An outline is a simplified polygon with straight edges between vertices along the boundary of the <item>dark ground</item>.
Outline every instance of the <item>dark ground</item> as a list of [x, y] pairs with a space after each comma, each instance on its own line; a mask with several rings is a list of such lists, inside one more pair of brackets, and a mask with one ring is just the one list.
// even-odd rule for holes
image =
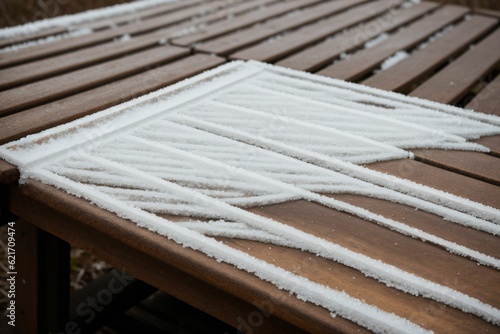
[[[91, 9], [123, 3], [131, 1], [129, 0], [86, 0], [82, 1], [68, 0], [0, 0], [0, 28], [4, 27], [13, 26], [56, 16], [71, 14]], [[500, 1], [496, 0], [430, 0], [442, 3], [452, 3], [475, 7], [485, 8], [489, 9], [500, 10]]]

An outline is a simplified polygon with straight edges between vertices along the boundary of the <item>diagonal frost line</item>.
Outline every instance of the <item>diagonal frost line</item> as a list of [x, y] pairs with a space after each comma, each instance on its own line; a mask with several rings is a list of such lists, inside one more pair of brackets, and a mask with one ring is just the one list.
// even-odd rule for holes
[[[221, 160], [234, 167], [252, 171], [262, 175], [288, 183], [304, 189], [309, 188], [298, 182], [297, 177], [315, 181], [311, 185], [321, 179], [321, 187], [316, 186], [312, 189], [307, 189], [315, 192], [329, 192], [325, 185], [336, 184], [346, 185], [344, 192], [367, 196], [375, 198], [388, 199], [395, 202], [411, 206], [440, 216], [449, 221], [480, 230], [496, 235], [500, 234], [500, 226], [445, 207], [439, 206], [423, 200], [343, 175], [336, 172], [270, 151], [265, 150], [206, 132], [174, 123], [163, 121], [160, 126], [169, 132], [167, 136], [155, 137], [153, 141], [158, 141], [188, 152], [214, 160]], [[175, 136], [177, 132], [182, 132], [185, 136], [190, 135], [189, 140], [197, 145], [186, 147], [170, 140], [171, 136]], [[269, 174], [266, 170], [266, 165], [273, 166], [286, 166], [301, 174], [292, 176], [283, 170]], [[213, 156], [211, 148], [220, 146], [225, 147], [228, 152], [226, 157]], [[150, 126], [145, 129], [137, 131], [136, 135], [149, 140]], [[257, 164], [252, 163], [251, 155], [260, 157], [261, 163]], [[241, 159], [233, 159], [242, 154]]]
[[[438, 237], [434, 235], [373, 213], [369, 211], [359, 207], [337, 200], [308, 191], [295, 186], [284, 183], [247, 170], [237, 170], [238, 177], [244, 182], [255, 184], [271, 185], [280, 191], [306, 200], [315, 202], [334, 209], [352, 214], [379, 225], [387, 227], [405, 235], [424, 240], [440, 246], [446, 249], [452, 253], [458, 254], [475, 260], [481, 263], [495, 268], [500, 269], [500, 260], [479, 252]], [[224, 169], [228, 170], [232, 167], [228, 164], [216, 161], [168, 146], [131, 136], [125, 137], [137, 144], [141, 144], [146, 147], [153, 148], [159, 152], [165, 152], [171, 156], [183, 158], [187, 159], [201, 166], [203, 165], [217, 169]]]
[[[235, 221], [242, 221], [250, 226], [283, 236], [293, 242], [301, 249], [338, 262], [361, 271], [368, 277], [372, 277], [384, 283], [390, 287], [394, 287], [408, 293], [423, 296], [476, 315], [495, 324], [500, 324], [500, 310], [477, 299], [445, 286], [427, 280], [388, 264], [361, 254], [356, 253], [345, 248], [273, 220], [253, 214], [244, 210], [231, 206], [225, 203], [143, 172], [135, 168], [89, 155], [84, 158], [98, 165], [116, 171], [137, 179], [146, 185], [191, 198], [198, 203], [204, 204], [223, 214], [223, 218]], [[30, 173], [31, 178], [36, 176]]]
[[362, 180], [382, 187], [387, 188], [440, 205], [478, 217], [500, 225], [500, 216], [497, 209], [448, 193], [419, 184], [408, 180], [398, 178], [390, 175], [375, 171], [335, 158], [306, 150], [260, 136], [256, 137], [251, 134], [232, 128], [205, 121], [189, 116], [177, 114], [175, 115], [170, 115], [169, 120], [175, 122], [213, 133], [217, 135], [226, 137], [240, 141], [252, 145], [257, 145], [260, 147], [321, 166], [349, 176], [353, 178]]
[[[354, 108], [355, 105], [351, 105], [346, 101], [333, 96], [329, 96], [331, 103], [315, 100], [302, 95], [296, 95], [277, 90], [272, 90], [264, 86], [256, 86], [252, 85], [247, 88], [263, 93], [261, 94], [272, 94], [287, 100], [291, 100], [300, 101], [319, 106], [328, 110], [333, 113], [340, 111], [363, 117], [368, 120], [373, 119], [373, 120], [382, 121], [389, 125], [397, 126], [416, 130], [428, 134], [428, 136], [441, 137], [453, 142], [464, 143], [465, 139], [462, 137], [416, 124], [394, 118], [359, 110]], [[363, 105], [362, 110], [369, 110], [370, 106]], [[245, 90], [245, 86], [237, 88]], [[480, 147], [483, 146], [475, 144]]]
[[413, 157], [412, 153], [400, 149], [394, 146], [383, 143], [364, 137], [360, 136], [344, 131], [329, 127], [318, 125], [290, 117], [286, 116], [280, 116], [274, 115], [268, 112], [260, 111], [243, 107], [231, 105], [223, 102], [213, 101], [209, 101], [204, 105], [214, 106], [222, 108], [230, 109], [237, 112], [260, 116], [277, 120], [281, 120], [286, 123], [291, 123], [308, 128], [338, 135], [345, 137], [345, 138], [363, 142], [368, 145], [375, 146], [385, 149], [384, 153], [393, 152], [392, 159]]
[[266, 69], [270, 72], [292, 78], [301, 79], [333, 88], [339, 88], [354, 92], [382, 98], [394, 103], [400, 103], [411, 106], [415, 108], [422, 108], [435, 109], [443, 112], [468, 118], [496, 125], [500, 125], [500, 117], [488, 114], [474, 112], [471, 110], [464, 109], [416, 97], [403, 95], [403, 94], [383, 90], [336, 79], [313, 74], [306, 72], [291, 69], [277, 66], [256, 61], [250, 60], [248, 64]]
[[[30, 177], [58, 187], [63, 187], [76, 196], [84, 197], [106, 209], [147, 229], [165, 236], [179, 244], [201, 252], [220, 261], [225, 262], [253, 274], [259, 278], [268, 282], [295, 295], [300, 299], [323, 307], [374, 332], [401, 333], [431, 333], [431, 332], [405, 319], [368, 304], [345, 293], [314, 282], [235, 249], [215, 240], [162, 218], [139, 209], [131, 207], [102, 193], [96, 191], [87, 185], [79, 184], [42, 169], [34, 169], [29, 172]], [[151, 179], [147, 174], [146, 179], [140, 178], [147, 183], [153, 182], [152, 186], [157, 186], [157, 180]], [[95, 157], [94, 162], [107, 162]], [[124, 166], [126, 172], [130, 171]]]

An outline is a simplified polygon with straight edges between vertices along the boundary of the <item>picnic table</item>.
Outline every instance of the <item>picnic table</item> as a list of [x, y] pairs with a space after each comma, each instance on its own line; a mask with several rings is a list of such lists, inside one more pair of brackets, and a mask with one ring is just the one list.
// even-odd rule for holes
[[[185, 0], [64, 26], [55, 26], [0, 39], [1, 48], [80, 30], [80, 34], [59, 37], [0, 53], [0, 145], [46, 129], [69, 122], [176, 83], [233, 60], [254, 60], [465, 108], [492, 115], [499, 115], [500, 13], [432, 2], [344, 0], [292, 0], [211, 1]], [[136, 283], [144, 295], [153, 286], [242, 331], [283, 333], [306, 332], [367, 332], [363, 326], [306, 301], [250, 273], [179, 244], [53, 186], [29, 178], [19, 183], [20, 171], [10, 163], [0, 159], [1, 215], [3, 224], [16, 220], [17, 283], [16, 288], [16, 330], [20, 333], [64, 331], [68, 333], [80, 328], [70, 322], [85, 294], [69, 296], [69, 244], [89, 252], [147, 284]], [[460, 292], [498, 309], [500, 305], [499, 270], [425, 242], [348, 214], [303, 199], [270, 205], [250, 207], [248, 211], [326, 238], [334, 243]], [[498, 325], [445, 303], [392, 288], [348, 266], [302, 251], [253, 241], [222, 239], [226, 244], [296, 274], [335, 289], [439, 333], [499, 332]], [[488, 147], [490, 152], [412, 148], [415, 157], [364, 164], [369, 169], [405, 179], [500, 210], [500, 136], [488, 136], [470, 141]], [[439, 216], [401, 204], [356, 194], [333, 194], [332, 198], [357, 206], [498, 259], [500, 251], [498, 236], [444, 220]]]

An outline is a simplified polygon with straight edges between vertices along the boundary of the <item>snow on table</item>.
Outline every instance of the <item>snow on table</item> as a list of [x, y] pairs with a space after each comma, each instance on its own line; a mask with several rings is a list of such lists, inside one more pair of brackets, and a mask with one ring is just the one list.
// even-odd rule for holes
[[[312, 281], [242, 252], [214, 239], [220, 236], [258, 241], [300, 249], [351, 267], [390, 286], [412, 294], [423, 296], [476, 315], [495, 324], [500, 324], [500, 310], [466, 294], [436, 283], [274, 220], [251, 213], [243, 208], [302, 199], [351, 214], [406, 235], [422, 240], [500, 270], [500, 260], [426, 232], [324, 195], [344, 193], [364, 195], [400, 203], [441, 216], [446, 220], [495, 235], [500, 235], [500, 213], [497, 209], [405, 180], [370, 170], [356, 164], [413, 157], [407, 148], [433, 148], [489, 151], [486, 147], [466, 141], [470, 138], [500, 133], [500, 118], [410, 97], [251, 61], [230, 63], [174, 85], [92, 115], [2, 146], [0, 156], [18, 166], [21, 172], [21, 180], [35, 179], [86, 199], [100, 207], [186, 246], [247, 271], [300, 297], [376, 332], [426, 332], [424, 328], [344, 293]], [[176, 216], [175, 222], [164, 217]]]

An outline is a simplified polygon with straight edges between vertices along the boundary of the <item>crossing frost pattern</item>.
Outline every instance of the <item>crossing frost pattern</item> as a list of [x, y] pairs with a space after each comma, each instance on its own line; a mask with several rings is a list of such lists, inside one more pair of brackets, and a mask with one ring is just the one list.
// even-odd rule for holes
[[79, 120], [3, 146], [0, 150], [1, 156], [19, 166], [23, 179], [33, 178], [83, 197], [104, 208], [175, 241], [248, 271], [259, 277], [376, 332], [425, 332], [424, 328], [343, 293], [301, 277], [216, 241], [214, 236], [252, 240], [301, 249], [354, 268], [390, 286], [410, 293], [427, 297], [476, 315], [496, 324], [500, 324], [500, 310], [477, 299], [279, 222], [248, 212], [243, 208], [303, 199], [358, 216], [370, 222], [428, 242], [499, 270], [500, 260], [482, 253], [325, 195], [343, 193], [358, 194], [397, 202], [438, 215], [449, 221], [495, 235], [500, 234], [499, 210], [424, 186], [367, 169], [355, 164], [385, 160], [412, 157], [406, 148], [423, 147], [487, 151], [486, 147], [465, 141], [470, 138], [500, 133], [499, 118], [426, 101], [253, 62], [234, 62], [167, 88]]

